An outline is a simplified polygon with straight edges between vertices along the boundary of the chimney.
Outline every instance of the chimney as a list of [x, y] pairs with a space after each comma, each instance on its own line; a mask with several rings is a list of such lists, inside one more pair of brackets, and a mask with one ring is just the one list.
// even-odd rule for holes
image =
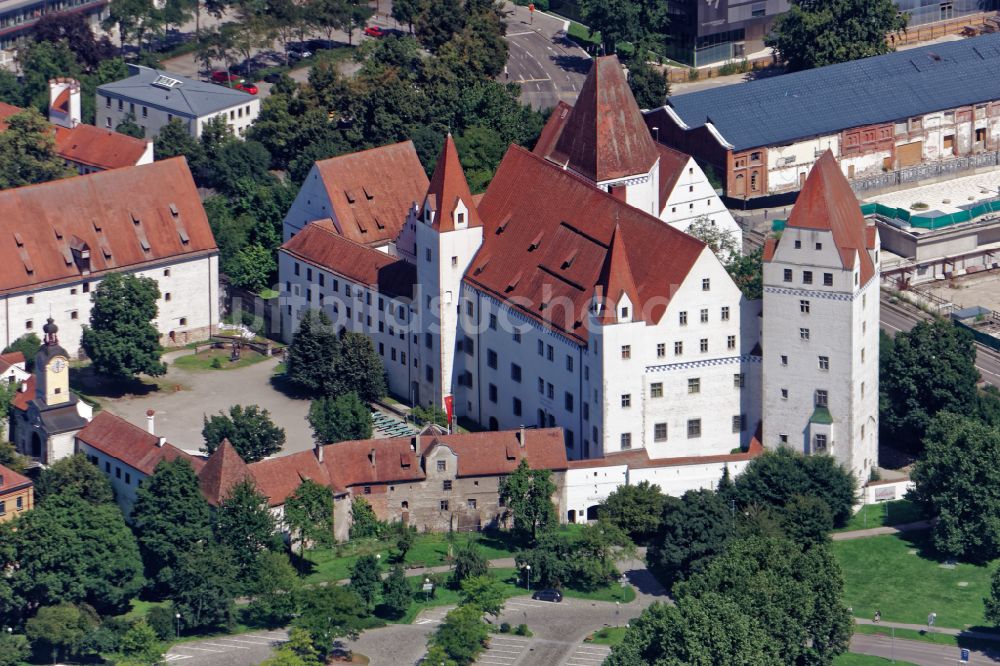
[[155, 410], [149, 408], [146, 412], [146, 428], [148, 433], [155, 436]]
[[157, 446], [162, 448], [165, 444], [166, 442], [166, 438], [164, 437], [159, 437], [157, 441]]
[[49, 123], [72, 129], [82, 122], [81, 104], [81, 90], [80, 83], [74, 79], [59, 77], [49, 81], [50, 100], [49, 109]]
[[4, 483], [4, 478], [2, 474], [0, 474], [0, 487], [3, 487]]
[[317, 443], [314, 450], [317, 460], [321, 465], [324, 461], [324, 452], [322, 444]]
[[520, 427], [519, 431], [516, 436], [517, 436], [518, 441], [521, 448], [525, 448], [525, 428], [523, 424]]
[[369, 460], [372, 467], [375, 467], [376, 459], [376, 452], [374, 448], [373, 447], [370, 451], [369, 456]]

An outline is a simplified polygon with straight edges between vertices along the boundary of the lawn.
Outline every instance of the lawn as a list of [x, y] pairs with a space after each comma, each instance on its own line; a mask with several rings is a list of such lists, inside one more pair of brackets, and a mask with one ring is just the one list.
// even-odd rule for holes
[[898, 666], [916, 666], [909, 662], [904, 662], [899, 660], [891, 661], [888, 659], [880, 657], [853, 653], [846, 653], [834, 659], [833, 666], [878, 666], [892, 663]]
[[845, 527], [834, 531], [852, 531], [884, 526], [898, 525], [918, 521], [924, 519], [917, 505], [907, 500], [898, 500], [872, 505], [864, 505], [860, 511], [852, 516]]
[[613, 646], [618, 645], [623, 641], [627, 627], [606, 627], [595, 632], [585, 639], [585, 642], [597, 644], [601, 644]]
[[853, 610], [855, 616], [871, 618], [876, 608], [880, 610], [884, 621], [925, 624], [929, 613], [937, 612], [937, 626], [962, 629], [984, 625], [983, 598], [989, 595], [993, 565], [982, 566], [960, 563], [952, 565], [934, 551], [928, 530], [831, 543], [832, 548], [845, 574], [845, 601]]
[[[384, 562], [388, 563], [395, 552], [394, 544], [384, 541], [361, 540], [338, 547], [308, 551], [306, 557], [313, 565], [313, 570], [305, 579], [306, 584], [348, 579], [350, 570], [358, 557], [368, 554], [379, 554]], [[407, 567], [438, 566], [449, 564], [448, 553], [449, 544], [444, 533], [421, 533], [416, 536], [414, 544], [407, 554], [404, 562]], [[504, 539], [502, 534], [485, 532], [481, 533], [455, 533], [453, 543], [453, 553], [470, 541], [476, 541], [484, 557], [490, 560], [513, 556], [514, 548], [510, 541]]]
[[[171, 363], [176, 367], [188, 370], [202, 371], [229, 370], [245, 367], [267, 359], [267, 357], [249, 348], [240, 349], [240, 359], [234, 362], [230, 360], [232, 350], [228, 348], [211, 348], [202, 352], [178, 357]], [[212, 365], [216, 363], [218, 367]]]

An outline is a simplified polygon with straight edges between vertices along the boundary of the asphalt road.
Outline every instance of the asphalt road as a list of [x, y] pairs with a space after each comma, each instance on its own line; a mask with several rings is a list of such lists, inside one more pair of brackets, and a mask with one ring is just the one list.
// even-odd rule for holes
[[214, 638], [180, 644], [170, 648], [165, 657], [165, 662], [182, 664], [186, 666], [253, 666], [273, 656], [273, 648], [288, 639], [285, 631], [260, 631], [251, 633]]
[[[921, 666], [954, 666], [959, 663], [959, 649], [955, 647], [939, 645], [918, 641], [898, 639], [892, 640], [890, 636], [856, 634], [851, 638], [850, 651], [852, 652], [909, 662]], [[1000, 664], [1000, 652], [991, 650], [989, 654], [972, 650], [968, 663], [973, 665]]]
[[[911, 308], [887, 302], [887, 298], [883, 295], [880, 312], [881, 328], [889, 334], [894, 335], [901, 331], [908, 331], [922, 319], [930, 319], [930, 316]], [[982, 380], [1000, 388], [1000, 354], [981, 345], [976, 344], [977, 353], [976, 366], [980, 373]]]
[[576, 99], [590, 65], [590, 57], [584, 50], [564, 37], [567, 21], [536, 11], [533, 17], [526, 7], [505, 3], [504, 12], [510, 12], [506, 19], [509, 50], [506, 74], [501, 74], [499, 81], [520, 83], [522, 92], [520, 100], [538, 110], [554, 107], [560, 100], [573, 104]]

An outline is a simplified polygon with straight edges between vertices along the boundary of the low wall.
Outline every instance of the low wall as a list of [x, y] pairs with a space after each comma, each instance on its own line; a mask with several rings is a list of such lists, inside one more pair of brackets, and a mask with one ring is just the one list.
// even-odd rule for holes
[[878, 481], [870, 482], [861, 489], [861, 504], [875, 504], [888, 501], [892, 501], [903, 499], [908, 491], [914, 487], [914, 483], [908, 478], [907, 479], [892, 481]]

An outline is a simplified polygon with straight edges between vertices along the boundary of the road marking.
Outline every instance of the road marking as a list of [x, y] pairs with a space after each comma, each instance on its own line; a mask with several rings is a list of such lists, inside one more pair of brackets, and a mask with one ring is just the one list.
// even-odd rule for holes
[[221, 647], [229, 649], [250, 649], [242, 646], [228, 645], [224, 644], [208, 643], [204, 643], [204, 645], [209, 645], [215, 647]]
[[265, 641], [248, 641], [237, 639], [227, 638], [223, 639], [221, 638], [216, 640], [223, 640], [233, 642], [246, 643], [252, 645], [270, 645], [272, 641], [269, 640]]
[[525, 31], [514, 33], [509, 33], [503, 36], [505, 37], [514, 37], [535, 34], [537, 34], [534, 30]]
[[209, 652], [214, 653], [220, 653], [225, 651], [219, 650], [214, 650], [192, 646], [176, 646], [172, 649], [196, 650]]
[[193, 656], [189, 655], [169, 654], [165, 656], [165, 661], [178, 661], [184, 659], [193, 658]]
[[515, 83], [523, 84], [528, 83], [534, 83], [547, 82], [551, 81], [551, 77], [546, 76], [545, 78], [520, 79], [515, 80]]

